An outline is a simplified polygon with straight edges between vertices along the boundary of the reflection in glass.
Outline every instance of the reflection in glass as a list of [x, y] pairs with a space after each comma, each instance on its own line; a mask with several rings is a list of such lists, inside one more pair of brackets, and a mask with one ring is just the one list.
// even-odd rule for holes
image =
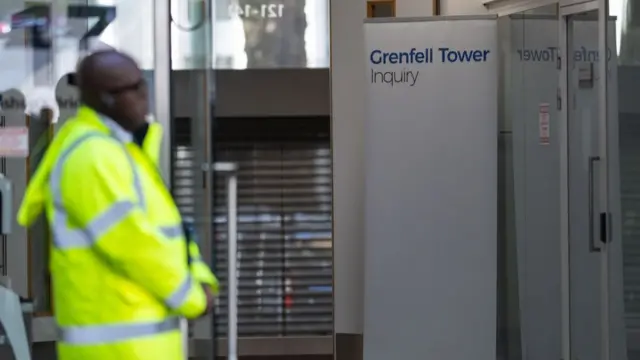
[[[31, 154], [28, 159], [1, 159], [0, 163], [6, 164], [0, 171], [14, 182], [14, 208], [17, 209], [28, 179], [33, 173], [54, 132], [75, 113], [79, 103], [77, 90], [68, 80], [67, 75], [75, 71], [78, 60], [87, 53], [100, 49], [116, 48], [127, 52], [148, 69], [153, 69], [152, 17], [150, 12], [140, 12], [138, 6], [150, 7], [154, 0], [137, 0], [117, 1], [109, 0], [64, 2], [57, 0], [53, 3], [47, 2], [24, 3], [12, 1], [0, 1], [0, 69], [0, 91], [3, 107], [0, 111], [3, 120], [0, 126], [29, 126]], [[48, 272], [48, 227], [43, 220], [28, 230], [16, 226], [6, 241], [7, 247], [2, 247], [2, 259], [9, 253], [6, 264], [1, 264], [3, 272], [10, 271], [16, 291], [25, 297], [33, 297], [37, 311], [48, 313], [53, 309], [49, 301], [50, 286]], [[45, 117], [25, 116], [25, 105], [33, 103], [36, 97], [56, 99], [60, 116], [56, 125], [51, 125]], [[153, 107], [153, 71], [145, 71], [144, 75], [149, 82], [151, 102]]]
[[540, 134], [539, 115], [543, 108], [552, 118], [557, 119], [556, 99], [558, 79], [555, 56], [558, 48], [556, 6], [552, 6], [516, 14], [500, 19], [502, 41], [505, 45], [504, 60], [504, 116], [500, 123], [499, 150], [500, 182], [499, 205], [500, 229], [498, 243], [498, 359], [519, 359], [540, 360], [557, 357], [560, 352], [560, 290], [557, 285], [560, 277], [559, 228], [559, 145], [555, 120], [551, 125], [552, 137], [544, 138]]
[[[622, 268], [622, 287], [624, 331], [611, 333], [613, 345], [624, 344], [628, 360], [640, 360], [640, 276], [640, 231], [638, 231], [640, 222], [640, 179], [638, 171], [640, 160], [640, 112], [638, 97], [640, 90], [640, 10], [640, 3], [636, 0], [609, 0], [610, 15], [616, 16], [616, 41], [608, 43], [609, 49], [618, 49], [618, 80], [616, 98], [610, 99], [609, 108], [618, 106], [618, 117], [609, 118], [609, 123], [618, 127], [613, 139], [608, 140], [615, 148], [609, 151], [613, 154], [618, 153], [619, 165], [619, 192], [613, 194], [619, 202], [620, 208], [611, 211], [620, 211], [622, 254], [622, 261], [609, 261], [610, 269]], [[618, 298], [618, 291], [612, 289], [611, 298]], [[616, 185], [616, 178], [612, 177], [612, 182]]]
[[[203, 11], [203, 1], [172, 1], [172, 54], [174, 70], [182, 70], [202, 68], [208, 64], [217, 69], [278, 68], [321, 68], [329, 66], [329, 37], [328, 0], [214, 0], [213, 28], [202, 20], [207, 18]], [[121, 49], [135, 57], [145, 69], [153, 68], [153, 17], [140, 14], [153, 14], [153, 1], [143, 0], [137, 2], [108, 0], [100, 0], [98, 4], [117, 6], [118, 17], [100, 38], [102, 42]], [[207, 53], [205, 41], [209, 37], [210, 47], [213, 51], [213, 56]]]
[[307, 68], [328, 67], [329, 32], [328, 0], [217, 0], [217, 9], [214, 32], [215, 66], [220, 69], [271, 68]]

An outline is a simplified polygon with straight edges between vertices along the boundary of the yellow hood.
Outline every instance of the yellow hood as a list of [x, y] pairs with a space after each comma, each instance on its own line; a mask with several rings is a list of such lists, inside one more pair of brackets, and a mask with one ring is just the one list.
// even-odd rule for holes
[[21, 225], [27, 227], [35, 222], [44, 210], [46, 198], [49, 176], [62, 149], [62, 145], [73, 127], [72, 121], [68, 121], [60, 129], [47, 149], [33, 176], [32, 176], [26, 189], [25, 194], [17, 215], [17, 222]]
[[[68, 120], [57, 133], [37, 168], [28, 185], [16, 219], [20, 225], [27, 227], [35, 222], [44, 210], [47, 196], [49, 176], [61, 152], [66, 139], [73, 130], [79, 126], [87, 126], [96, 130], [108, 133], [109, 129], [100, 119], [98, 114], [94, 111], [86, 107], [80, 107], [75, 118]], [[154, 165], [158, 166], [163, 132], [160, 124], [156, 122], [151, 122], [142, 147], [142, 148]]]

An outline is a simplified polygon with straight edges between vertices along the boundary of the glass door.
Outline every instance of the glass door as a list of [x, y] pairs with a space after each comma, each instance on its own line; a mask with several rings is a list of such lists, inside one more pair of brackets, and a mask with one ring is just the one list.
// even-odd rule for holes
[[640, 109], [638, 105], [637, 96], [640, 85], [639, 53], [637, 49], [639, 42], [636, 34], [639, 23], [637, 5], [633, 2], [609, 0], [609, 21], [607, 41], [607, 48], [612, 55], [609, 61], [608, 93], [607, 95], [609, 115], [608, 119], [609, 165], [609, 194], [612, 217], [611, 236], [612, 241], [608, 244], [610, 329], [611, 359], [640, 360], [640, 269], [640, 234], [637, 230], [638, 218], [640, 207], [640, 179], [638, 171], [640, 148]]
[[614, 52], [606, 47], [608, 36], [614, 33], [614, 21], [606, 19], [601, 2], [588, 2], [561, 6], [560, 33], [561, 47], [559, 63], [560, 67], [560, 101], [562, 105], [560, 120], [561, 144], [561, 190], [562, 316], [563, 358], [575, 360], [624, 359], [624, 353], [618, 341], [612, 341], [614, 332], [621, 324], [622, 317], [614, 310], [622, 292], [612, 291], [616, 286], [616, 272], [611, 269], [611, 262], [621, 263], [613, 254], [618, 254], [613, 230], [616, 219], [611, 193], [613, 183], [610, 175], [615, 163], [610, 151], [611, 136], [610, 129], [610, 119], [614, 118], [608, 97], [616, 90], [610, 80], [615, 69]]
[[[0, 131], [11, 130], [5, 127], [18, 127], [27, 130], [29, 138], [29, 152], [27, 156], [0, 156], [0, 172], [13, 182], [13, 207], [16, 211], [21, 201], [27, 184], [55, 132], [66, 120], [74, 115], [79, 105], [78, 91], [71, 80], [78, 61], [86, 54], [96, 50], [113, 48], [126, 52], [138, 62], [149, 85], [149, 99], [156, 119], [167, 128], [169, 123], [167, 94], [170, 56], [162, 53], [169, 43], [169, 38], [154, 30], [168, 27], [168, 1], [165, 22], [153, 21], [162, 10], [162, 1], [146, 0], [89, 0], [17, 1], [1, 1], [0, 8], [0, 62], [2, 69], [0, 76]], [[16, 293], [34, 301], [37, 321], [32, 333], [34, 342], [52, 342], [56, 340], [55, 323], [52, 317], [54, 305], [50, 297], [51, 287], [48, 271], [48, 248], [49, 238], [47, 222], [41, 221], [28, 230], [14, 224], [14, 231], [0, 239], [0, 273], [10, 279], [11, 286]], [[164, 155], [169, 155], [167, 142]], [[169, 166], [163, 166], [163, 171], [167, 171]], [[47, 358], [55, 357], [48, 353]]]
[[[29, 138], [29, 153], [26, 157], [7, 156], [0, 159], [0, 171], [13, 182], [13, 210], [18, 208], [28, 181], [33, 174], [56, 129], [75, 113], [79, 104], [78, 93], [68, 75], [74, 72], [79, 59], [87, 53], [98, 49], [113, 48], [125, 50], [139, 62], [153, 88], [154, 60], [154, 43], [151, 38], [153, 22], [143, 11], [133, 11], [129, 9], [152, 9], [152, 0], [133, 1], [91, 0], [57, 1], [3, 1], [0, 7], [0, 63], [2, 67], [0, 78], [0, 128], [25, 128]], [[28, 230], [15, 225], [12, 233], [2, 237], [0, 272], [11, 280], [11, 287], [19, 294], [34, 301], [37, 316], [49, 319], [53, 308], [50, 296], [50, 283], [48, 271], [48, 233], [46, 223], [41, 221]], [[122, 43], [130, 44], [135, 43], [136, 52], [130, 52]], [[152, 94], [151, 103], [158, 103]]]
[[[215, 105], [216, 101], [214, 62], [213, 19], [215, 2], [211, 0], [184, 1], [180, 0], [163, 0], [169, 7], [168, 16], [155, 17], [156, 25], [165, 26], [164, 30], [156, 28], [156, 33], [167, 30], [168, 34], [164, 44], [169, 46], [170, 68], [166, 70], [169, 78], [171, 137], [171, 181], [173, 194], [183, 216], [192, 222], [197, 233], [203, 258], [211, 268], [215, 269], [215, 258], [220, 255], [214, 253], [215, 244], [213, 228], [217, 211], [225, 220], [229, 218], [228, 211], [234, 209], [214, 209], [215, 185], [226, 186], [226, 181], [222, 184], [214, 184], [215, 172], [222, 169], [215, 167], [213, 153], [213, 134], [215, 122]], [[207, 316], [189, 324], [189, 332], [190, 356], [211, 359], [220, 354], [215, 340], [219, 340], [220, 335], [215, 332], [214, 316]], [[223, 296], [228, 294], [224, 286], [219, 302], [224, 302], [224, 310], [231, 307]], [[225, 274], [216, 274], [223, 284], [227, 283]], [[225, 169], [224, 178], [229, 179], [229, 169]]]

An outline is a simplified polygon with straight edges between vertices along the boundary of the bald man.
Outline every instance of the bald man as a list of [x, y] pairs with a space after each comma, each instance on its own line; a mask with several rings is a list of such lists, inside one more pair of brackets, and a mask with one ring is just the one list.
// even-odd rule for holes
[[213, 296], [218, 290], [217, 280], [200, 256], [197, 244], [189, 239], [179, 212], [158, 171], [158, 160], [162, 133], [157, 124], [146, 122], [148, 110], [147, 88], [140, 69], [130, 57], [116, 51], [105, 51], [91, 54], [79, 64], [77, 72], [82, 104], [75, 117], [66, 122], [56, 135], [28, 186], [17, 220], [24, 226], [29, 226], [45, 213], [52, 232], [50, 266], [52, 275], [54, 312], [60, 336], [57, 347], [59, 360], [183, 360], [186, 356], [180, 328], [181, 317], [196, 318], [208, 312], [213, 304]]
[[147, 85], [141, 71], [134, 60], [128, 56], [119, 52], [111, 50], [91, 54], [79, 63], [77, 71], [77, 80], [80, 90], [81, 102], [101, 114], [117, 122], [119, 126], [130, 133], [145, 132], [148, 127], [146, 119], [149, 112], [149, 106]]

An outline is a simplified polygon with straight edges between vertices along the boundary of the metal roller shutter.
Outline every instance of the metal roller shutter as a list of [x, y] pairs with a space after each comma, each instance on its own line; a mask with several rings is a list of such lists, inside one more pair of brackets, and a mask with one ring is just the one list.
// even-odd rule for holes
[[[215, 130], [215, 161], [239, 163], [238, 186], [239, 312], [239, 332], [241, 336], [271, 335], [276, 336], [311, 334], [329, 334], [332, 330], [331, 165], [328, 118], [299, 119], [220, 119]], [[214, 201], [215, 208], [216, 270], [222, 279], [227, 279], [226, 192], [224, 179], [216, 177]], [[226, 332], [226, 299], [223, 295], [218, 312], [218, 332]]]
[[[214, 156], [217, 161], [238, 163], [238, 257], [239, 275], [238, 328], [240, 336], [274, 336], [328, 334], [332, 333], [332, 272], [331, 167], [329, 118], [296, 118], [288, 119], [268, 118], [254, 119], [229, 119], [216, 119], [214, 134]], [[217, 315], [217, 335], [224, 336], [226, 332], [227, 317], [226, 282], [227, 277], [226, 198], [225, 180], [216, 175], [214, 199], [215, 270], [223, 285]], [[174, 195], [183, 212], [193, 216], [196, 191], [193, 187], [195, 183], [193, 153], [189, 146], [181, 146], [180, 151], [174, 151]], [[174, 129], [174, 141], [188, 145], [183, 136], [190, 136], [191, 130], [184, 126]]]
[[[196, 198], [204, 193], [201, 182], [196, 182], [200, 175], [200, 164], [196, 160], [195, 156], [192, 132], [192, 118], [175, 118], [172, 130], [172, 150], [173, 162], [171, 171], [172, 175], [172, 190], [175, 201], [183, 216], [190, 217], [196, 220]], [[198, 220], [202, 220], [201, 216]]]

